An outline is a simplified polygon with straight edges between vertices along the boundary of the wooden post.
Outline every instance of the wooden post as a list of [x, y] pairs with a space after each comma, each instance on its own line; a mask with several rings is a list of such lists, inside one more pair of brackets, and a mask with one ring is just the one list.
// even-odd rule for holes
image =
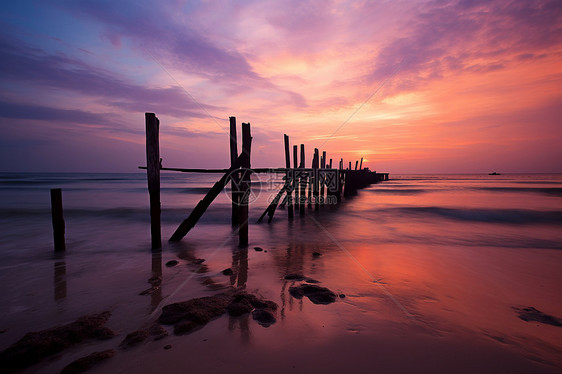
[[333, 161], [331, 157], [330, 159], [329, 166], [330, 170], [332, 167], [332, 161]]
[[[320, 197], [322, 200], [322, 204], [324, 204], [324, 200], [325, 180], [325, 172], [323, 172], [320, 179], [321, 188], [320, 193]], [[321, 169], [325, 169], [326, 167], [326, 151], [323, 151], [320, 167]]]
[[161, 217], [160, 194], [160, 170], [159, 139], [159, 121], [154, 113], [145, 113], [146, 127], [146, 146], [147, 168], [147, 175], [149, 195], [150, 205], [151, 229], [152, 250], [161, 249]]
[[314, 152], [311, 164], [311, 169], [312, 169], [308, 179], [308, 197], [307, 202], [309, 210], [311, 207], [312, 209], [313, 192], [314, 174], [314, 166], [316, 154]]
[[299, 210], [299, 181], [297, 177], [296, 176], [296, 170], [298, 167], [298, 146], [294, 144], [293, 149], [293, 187], [295, 194], [295, 200], [294, 204], [295, 210]]
[[352, 164], [350, 160], [349, 163], [349, 170], [352, 170]]
[[319, 210], [319, 184], [320, 180], [319, 175], [319, 151], [316, 147], [314, 151], [313, 172], [314, 177], [313, 180], [313, 192], [315, 203], [315, 210]]
[[359, 170], [363, 170], [362, 167], [363, 157], [362, 157], [360, 162], [359, 169]]
[[[304, 208], [306, 197], [306, 178], [301, 172], [300, 187], [299, 200], [299, 204], [300, 216], [304, 216]], [[301, 149], [300, 162], [300, 168], [304, 170], [305, 164], [305, 149], [304, 144], [301, 144], [300, 151]]]
[[52, 223], [53, 228], [54, 244], [54, 251], [63, 251], [66, 249], [65, 244], [65, 224], [63, 216], [62, 195], [62, 191], [59, 187], [59, 189], [50, 189], [51, 199]]
[[355, 167], [355, 171], [359, 170], [358, 169], [358, 162], [356, 159]]
[[244, 247], [248, 245], [248, 211], [250, 190], [251, 174], [251, 143], [252, 139], [251, 134], [250, 123], [242, 123], [242, 159], [241, 166], [244, 170], [241, 180], [241, 193], [239, 213], [239, 246]]
[[[237, 227], [239, 223], [238, 218], [239, 213], [238, 213], [240, 193], [239, 192], [239, 173], [233, 172], [231, 179], [231, 191], [232, 209], [232, 213], [231, 218], [233, 227]], [[237, 140], [236, 117], [233, 116], [229, 117], [230, 125], [230, 155], [231, 167], [234, 165], [238, 157]]]
[[[291, 220], [295, 217], [294, 216], [292, 198], [292, 185], [293, 173], [289, 171], [286, 174], [286, 179], [285, 183], [289, 183], [289, 188], [287, 192], [287, 196], [288, 202], [287, 200], [288, 210], [288, 219]], [[289, 142], [289, 136], [285, 134], [284, 137], [285, 152], [286, 166], [287, 169], [290, 169], [291, 165], [290, 159]]]

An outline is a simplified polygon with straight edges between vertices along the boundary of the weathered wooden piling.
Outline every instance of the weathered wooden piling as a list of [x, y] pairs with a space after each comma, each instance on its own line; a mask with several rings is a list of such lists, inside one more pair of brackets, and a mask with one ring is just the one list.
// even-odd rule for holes
[[250, 127], [250, 123], [242, 123], [242, 142], [241, 167], [244, 169], [241, 177], [240, 190], [241, 195], [239, 213], [239, 246], [244, 247], [248, 245], [248, 220], [249, 198], [251, 191], [250, 187], [251, 179], [251, 144], [252, 140]]
[[299, 210], [299, 178], [297, 177], [298, 159], [298, 146], [294, 144], [293, 149], [293, 169], [294, 167], [293, 174], [293, 188], [295, 195], [295, 199], [294, 204], [295, 210]]
[[314, 150], [313, 172], [313, 194], [315, 206], [315, 210], [319, 210], [319, 151], [316, 147]]
[[50, 189], [51, 201], [51, 210], [53, 231], [54, 243], [54, 251], [63, 251], [66, 249], [65, 240], [65, 224], [63, 214], [62, 195], [62, 191], [59, 187], [58, 189]]
[[[239, 180], [240, 174], [237, 172], [233, 172], [231, 178], [231, 189], [232, 211], [231, 219], [233, 227], [237, 227], [239, 223], [238, 219], [239, 214], [238, 210], [239, 206], [240, 193], [239, 192]], [[230, 155], [231, 167], [233, 167], [238, 157], [237, 142], [237, 138], [236, 117], [232, 116], [229, 117], [230, 125]]]
[[160, 194], [160, 173], [159, 136], [159, 121], [154, 113], [145, 113], [146, 131], [146, 147], [147, 169], [147, 177], [149, 194], [151, 225], [151, 234], [152, 250], [161, 249], [161, 217]]
[[361, 157], [361, 158], [360, 165], [359, 166], [359, 170], [364, 170], [362, 169], [363, 157]]
[[[289, 189], [287, 190], [288, 216], [289, 220], [293, 220], [294, 216], [292, 198], [292, 191], [294, 183], [293, 184], [294, 177], [294, 173], [289, 170], [286, 174], [286, 179], [285, 183], [289, 183]], [[284, 137], [285, 154], [286, 166], [287, 170], [291, 168], [289, 145], [289, 136], [285, 134]]]
[[[304, 213], [304, 208], [306, 199], [306, 195], [307, 175], [301, 170], [300, 177], [300, 181], [299, 204], [299, 208], [300, 216], [304, 216], [305, 212]], [[300, 158], [300, 169], [305, 169], [305, 149], [304, 144], [300, 144], [300, 149], [301, 153]]]
[[[320, 195], [322, 204], [324, 204], [324, 195], [326, 180], [326, 175], [324, 171], [320, 176], [320, 187], [321, 185], [320, 191]], [[323, 171], [326, 167], [326, 151], [323, 151], [321, 159], [321, 161], [320, 167]]]

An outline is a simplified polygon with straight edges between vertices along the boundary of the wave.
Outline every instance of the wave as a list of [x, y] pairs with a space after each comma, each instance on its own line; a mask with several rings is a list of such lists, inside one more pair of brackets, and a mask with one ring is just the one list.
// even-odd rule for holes
[[371, 189], [366, 191], [372, 192], [378, 194], [403, 195], [420, 194], [428, 192], [428, 190], [426, 189], [419, 189], [407, 188], [393, 189], [378, 188], [374, 189]]
[[[74, 208], [64, 209], [64, 217], [66, 221], [77, 220], [116, 220], [132, 222], [141, 222], [146, 223], [150, 222], [149, 208], [120, 207], [118, 208], [102, 209]], [[28, 221], [33, 220], [50, 221], [51, 217], [51, 212], [50, 208], [22, 209], [8, 208], [0, 209], [0, 221], [4, 221], [23, 220]], [[222, 204], [214, 204], [217, 206], [210, 206], [201, 219], [199, 223], [221, 224], [230, 223], [231, 217], [228, 208]], [[161, 218], [163, 223], [180, 223], [191, 214], [193, 207], [187, 208], [163, 208]]]
[[545, 194], [545, 195], [562, 197], [562, 188], [558, 187], [548, 187], [544, 188], [536, 187], [481, 187], [477, 190], [481, 190], [493, 192], [515, 192], [534, 193]]
[[391, 208], [379, 210], [389, 213], [397, 213], [400, 215], [405, 215], [421, 217], [438, 217], [460, 221], [494, 223], [523, 224], [562, 224], [562, 211], [545, 211], [521, 209], [465, 209], [434, 207], [402, 207], [398, 208]]

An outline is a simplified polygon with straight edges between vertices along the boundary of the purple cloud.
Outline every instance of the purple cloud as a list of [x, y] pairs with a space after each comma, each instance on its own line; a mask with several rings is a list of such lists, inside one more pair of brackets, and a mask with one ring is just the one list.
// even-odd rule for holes
[[194, 102], [182, 88], [176, 86], [167, 88], [148, 88], [119, 79], [112, 73], [90, 65], [75, 58], [69, 57], [61, 53], [55, 54], [49, 54], [39, 49], [28, 46], [21, 42], [14, 43], [0, 37], [0, 69], [3, 73], [3, 80], [20, 83], [24, 82], [34, 86], [45, 86], [53, 88], [66, 90], [95, 97], [102, 103], [129, 111], [139, 112], [152, 111], [177, 117], [204, 118], [208, 116], [202, 109], [213, 111], [220, 108]]
[[[464, 0], [447, 2], [435, 1], [424, 5], [414, 19], [408, 33], [395, 38], [384, 46], [374, 61], [375, 65], [371, 73], [365, 77], [368, 81], [381, 81], [392, 75], [398, 69], [401, 76], [409, 80], [410, 88], [431, 79], [443, 76], [447, 72], [477, 71], [486, 72], [502, 69], [513, 59], [518, 60], [523, 56], [533, 58], [542, 51], [562, 42], [562, 2], [555, 0], [539, 0], [522, 2], [501, 0], [491, 1], [470, 1]], [[485, 64], [471, 62], [475, 59], [487, 60]]]
[[[77, 15], [96, 20], [107, 28], [102, 35], [114, 45], [119, 45], [124, 37], [132, 41], [138, 52], [145, 55], [148, 60], [153, 58], [166, 63], [189, 74], [195, 74], [223, 87], [232, 95], [242, 92], [250, 85], [253, 90], [260, 89], [284, 95], [287, 104], [297, 107], [306, 107], [306, 100], [300, 94], [278, 87], [255, 72], [244, 56], [233, 49], [217, 45], [205, 35], [190, 27], [177, 15], [184, 12], [178, 3], [170, 9], [160, 4], [152, 6], [135, 2], [124, 1], [114, 2], [73, 1], [69, 3], [70, 9]], [[185, 14], [187, 20], [190, 14]]]

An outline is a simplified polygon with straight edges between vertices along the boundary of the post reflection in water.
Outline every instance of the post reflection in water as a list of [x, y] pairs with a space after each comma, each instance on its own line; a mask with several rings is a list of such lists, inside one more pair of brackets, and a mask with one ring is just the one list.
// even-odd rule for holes
[[152, 256], [151, 273], [152, 271], [151, 279], [159, 280], [159, 283], [153, 285], [153, 292], [151, 292], [151, 312], [155, 310], [163, 299], [162, 296], [161, 281], [162, 283], [162, 254], [161, 250], [156, 252], [153, 252]]
[[230, 278], [230, 282], [231, 286], [235, 286], [240, 289], [245, 289], [248, 276], [248, 248], [238, 249], [233, 250], [232, 261], [232, 269], [233, 273]]
[[[246, 284], [248, 277], [248, 248], [243, 248], [241, 249], [234, 249], [232, 253], [232, 269], [233, 273], [230, 277], [230, 282], [231, 286], [235, 286], [242, 291], [246, 288]], [[250, 314], [244, 314], [244, 315], [237, 317], [230, 316], [228, 327], [229, 331], [234, 331], [238, 327], [241, 333], [241, 342], [246, 345], [250, 343], [250, 333], [249, 324]]]
[[61, 254], [57, 259], [59, 260], [54, 263], [54, 300], [57, 301], [66, 298], [67, 294], [66, 269], [66, 263], [64, 259], [64, 254]]

